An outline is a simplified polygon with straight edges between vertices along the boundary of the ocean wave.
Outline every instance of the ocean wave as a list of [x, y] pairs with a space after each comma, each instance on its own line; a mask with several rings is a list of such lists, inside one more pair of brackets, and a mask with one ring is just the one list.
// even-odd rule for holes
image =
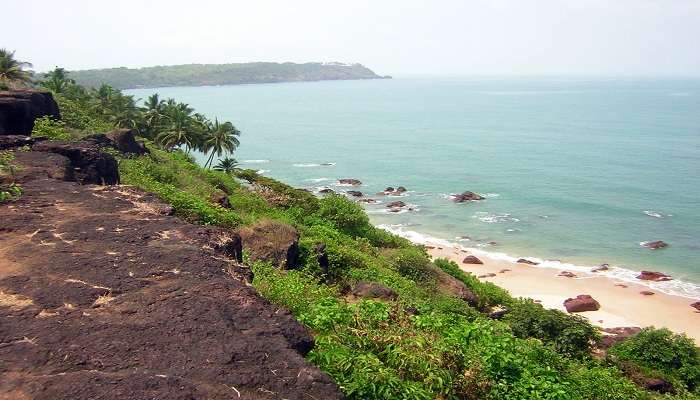
[[645, 210], [644, 213], [645, 214], [651, 217], [656, 218], [662, 219], [667, 217], [671, 217], [673, 215], [671, 214], [663, 214], [663, 213], [651, 210]]
[[475, 255], [499, 261], [503, 261], [521, 265], [517, 263], [517, 259], [524, 258], [540, 264], [527, 267], [543, 268], [572, 271], [582, 275], [579, 279], [583, 279], [602, 276], [614, 280], [641, 285], [662, 293], [678, 296], [695, 300], [700, 300], [700, 285], [674, 278], [673, 280], [659, 282], [640, 280], [636, 278], [641, 271], [626, 268], [622, 266], [611, 266], [609, 270], [592, 273], [591, 271], [595, 266], [578, 265], [557, 260], [549, 260], [536, 257], [515, 256], [502, 252], [487, 251], [482, 249], [487, 243], [476, 244], [477, 247], [465, 247], [456, 242], [468, 240], [456, 238], [455, 242], [420, 233], [412, 230], [407, 230], [404, 226], [384, 224], [379, 224], [377, 227], [407, 239], [414, 243], [426, 245], [434, 245], [459, 249], [468, 251]]
[[508, 213], [498, 213], [480, 212], [476, 212], [471, 218], [478, 218], [481, 222], [490, 223], [516, 222], [520, 222], [520, 219], [514, 217]]
[[269, 171], [271, 170], [261, 169], [256, 171], [257, 173], [262, 175], [263, 174], [271, 172]]
[[312, 182], [317, 183], [332, 180], [329, 178], [321, 177], [323, 178], [313, 178], [305, 179], [304, 181], [308, 182]]
[[334, 166], [337, 164], [335, 163], [330, 163], [326, 162], [328, 163], [299, 163], [291, 164], [295, 167], [306, 168], [314, 167], [329, 166]]
[[486, 198], [495, 198], [500, 197], [500, 194], [496, 193], [485, 193], [480, 195], [483, 197]]
[[263, 159], [259, 159], [255, 160], [245, 160], [240, 163], [244, 164], [248, 164], [263, 163], [269, 163], [270, 161], [271, 160]]

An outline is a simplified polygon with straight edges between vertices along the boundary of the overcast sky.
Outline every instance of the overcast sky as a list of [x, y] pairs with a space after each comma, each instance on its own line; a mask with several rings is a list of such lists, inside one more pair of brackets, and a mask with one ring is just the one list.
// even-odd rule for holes
[[228, 0], [107, 1], [95, 0], [0, 0], [0, 46], [15, 50], [19, 59], [32, 62], [38, 72], [57, 66], [74, 69], [126, 66], [131, 67], [193, 63], [217, 63], [259, 61], [334, 61], [363, 63], [380, 74], [475, 75], [700, 75], [700, 0], [344, 0]]

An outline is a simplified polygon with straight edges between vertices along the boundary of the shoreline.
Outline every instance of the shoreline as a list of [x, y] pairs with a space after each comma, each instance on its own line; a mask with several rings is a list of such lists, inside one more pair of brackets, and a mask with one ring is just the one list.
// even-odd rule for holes
[[[480, 280], [491, 282], [507, 290], [515, 297], [527, 297], [537, 301], [545, 307], [566, 311], [563, 305], [564, 300], [583, 294], [589, 294], [600, 303], [601, 308], [597, 311], [575, 313], [586, 318], [594, 325], [604, 328], [635, 326], [641, 327], [654, 326], [658, 328], [665, 327], [677, 333], [684, 333], [700, 346], [700, 312], [689, 305], [698, 300], [690, 297], [665, 293], [654, 287], [655, 282], [646, 281], [634, 282], [608, 275], [583, 270], [583, 267], [569, 268], [574, 265], [562, 263], [550, 266], [535, 266], [516, 262], [499, 254], [464, 247], [445, 240], [421, 236], [421, 240], [409, 234], [390, 229], [391, 232], [407, 238], [414, 243], [429, 246], [428, 252], [432, 258], [446, 258], [457, 263], [463, 271], [479, 276], [484, 276]], [[473, 255], [479, 258], [484, 264], [465, 264], [461, 261], [468, 255]], [[573, 272], [577, 277], [558, 276], [561, 271]], [[654, 295], [643, 295], [643, 291], [652, 291]], [[380, 224], [379, 228], [388, 229]]]

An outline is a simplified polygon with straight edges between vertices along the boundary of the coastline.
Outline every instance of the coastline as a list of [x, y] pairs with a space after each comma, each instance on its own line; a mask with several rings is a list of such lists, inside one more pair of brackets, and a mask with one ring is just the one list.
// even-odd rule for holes
[[[565, 311], [563, 300], [583, 294], [590, 295], [599, 302], [601, 307], [598, 311], [576, 313], [585, 317], [594, 325], [604, 328], [631, 326], [644, 327], [650, 326], [665, 327], [677, 333], [684, 333], [700, 346], [700, 312], [689, 306], [698, 299], [663, 292], [654, 288], [654, 282], [632, 282], [607, 275], [585, 271], [580, 266], [576, 269], [566, 268], [571, 264], [559, 264], [561, 268], [533, 266], [502, 257], [499, 253], [491, 253], [465, 247], [442, 240], [418, 235], [414, 232], [398, 231], [382, 225], [378, 226], [408, 239], [414, 243], [428, 246], [428, 252], [432, 258], [447, 258], [457, 263], [463, 271], [479, 276], [485, 276], [481, 280], [491, 282], [507, 290], [515, 297], [526, 297], [538, 301], [545, 307]], [[465, 264], [461, 261], [468, 255], [473, 255], [479, 258], [484, 264]], [[563, 271], [573, 272], [577, 276], [572, 278], [558, 275]], [[652, 291], [654, 295], [643, 295], [642, 291]]]

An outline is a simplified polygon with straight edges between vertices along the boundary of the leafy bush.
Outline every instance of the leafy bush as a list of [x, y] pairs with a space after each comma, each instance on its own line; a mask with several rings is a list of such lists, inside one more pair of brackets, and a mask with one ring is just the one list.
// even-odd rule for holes
[[559, 352], [567, 356], [579, 358], [589, 356], [594, 341], [599, 337], [596, 329], [584, 318], [580, 316], [567, 314], [558, 310], [547, 309], [529, 299], [519, 299], [510, 304], [509, 311], [503, 320], [510, 325], [515, 336], [523, 338], [534, 337], [552, 345]]
[[450, 275], [462, 282], [476, 294], [479, 299], [479, 307], [483, 310], [487, 310], [491, 307], [498, 305], [510, 305], [514, 300], [506, 290], [492, 283], [479, 281], [476, 277], [461, 270], [457, 264], [453, 261], [441, 258], [434, 261], [435, 265]]
[[82, 130], [86, 134], [106, 132], [114, 129], [114, 125], [101, 119], [100, 116], [95, 113], [90, 112], [90, 107], [79, 103], [78, 101], [70, 99], [62, 95], [54, 95], [61, 112], [61, 119], [65, 126], [78, 130]]
[[389, 260], [393, 267], [402, 275], [417, 282], [426, 281], [431, 279], [431, 271], [429, 267], [430, 261], [426, 253], [422, 249], [415, 247], [404, 248], [391, 251], [388, 256]]
[[54, 140], [69, 140], [71, 137], [70, 133], [66, 130], [65, 125], [62, 121], [55, 120], [48, 116], [44, 116], [36, 119], [34, 122], [34, 127], [30, 136], [37, 137], [42, 137]]
[[656, 329], [652, 327], [644, 329], [636, 335], [613, 346], [608, 353], [616, 363], [630, 363], [638, 367], [643, 371], [649, 373], [659, 373], [668, 379], [678, 381], [690, 391], [698, 391], [700, 387], [700, 353], [693, 340], [684, 335], [675, 334], [667, 329]]
[[369, 220], [362, 207], [343, 196], [335, 194], [331, 194], [320, 200], [320, 206], [318, 212], [318, 216], [331, 222], [336, 228], [349, 235], [354, 236], [358, 236], [367, 231], [370, 226]]

